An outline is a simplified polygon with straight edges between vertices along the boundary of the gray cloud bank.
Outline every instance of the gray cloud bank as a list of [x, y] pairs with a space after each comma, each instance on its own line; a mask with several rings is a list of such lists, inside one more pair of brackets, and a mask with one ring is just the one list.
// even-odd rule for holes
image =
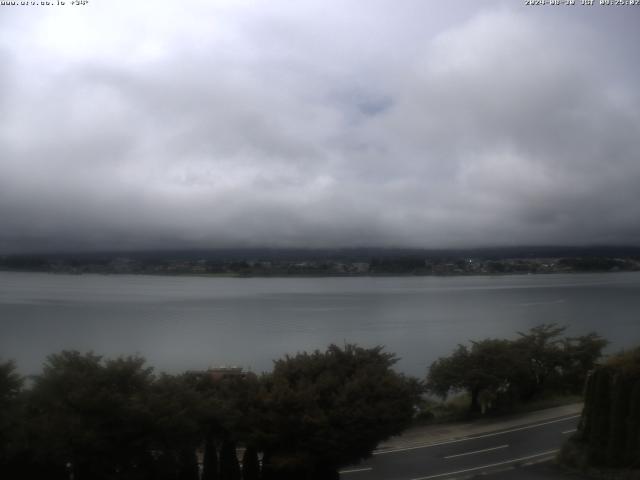
[[462, 2], [453, 7], [440, 2], [326, 1], [153, 2], [104, 0], [76, 8], [0, 7], [0, 253], [30, 250], [250, 246], [368, 246], [449, 247], [530, 244], [640, 244], [640, 65], [637, 58], [639, 8], [569, 7], [563, 10], [525, 8], [520, 2]]

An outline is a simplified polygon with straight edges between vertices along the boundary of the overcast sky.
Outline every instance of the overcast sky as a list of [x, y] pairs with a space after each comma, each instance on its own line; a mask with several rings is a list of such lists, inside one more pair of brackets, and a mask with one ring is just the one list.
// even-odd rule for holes
[[523, 1], [334, 0], [182, 1], [91, 0], [83, 6], [0, 6], [0, 253], [40, 250], [177, 248], [235, 246], [377, 246], [450, 247], [532, 244], [640, 244], [640, 6], [535, 6], [525, 6]]

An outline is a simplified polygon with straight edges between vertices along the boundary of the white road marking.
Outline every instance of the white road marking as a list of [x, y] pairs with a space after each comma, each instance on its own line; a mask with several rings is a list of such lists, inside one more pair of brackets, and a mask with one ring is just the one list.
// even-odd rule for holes
[[469, 452], [458, 454], [451, 455], [443, 457], [445, 459], [449, 459], [454, 458], [471, 455], [481, 453], [492, 451], [500, 449], [508, 448], [510, 446], [507, 444], [499, 446], [488, 448], [480, 450]]
[[570, 430], [562, 431], [561, 433], [564, 435], [572, 433], [577, 431], [577, 429], [572, 429]]
[[477, 467], [470, 468], [462, 470], [427, 476], [414, 478], [410, 480], [425, 480], [453, 475], [475, 471], [493, 467], [498, 466], [504, 465], [534, 458], [552, 454], [558, 452], [557, 448], [556, 450], [551, 450], [528, 456], [518, 458], [481, 466]]
[[566, 421], [580, 417], [582, 415], [574, 415], [572, 416], [566, 417], [545, 422], [537, 424], [520, 427], [507, 430], [474, 436], [434, 443], [415, 445], [417, 446], [406, 447], [386, 450], [374, 451], [372, 455], [380, 455], [400, 452], [426, 448], [442, 445], [450, 444], [490, 437], [539, 427], [555, 423]]
[[354, 469], [346, 470], [342, 470], [338, 472], [341, 474], [357, 473], [360, 472], [371, 471], [372, 469], [372, 467], [365, 467], [367, 468]]

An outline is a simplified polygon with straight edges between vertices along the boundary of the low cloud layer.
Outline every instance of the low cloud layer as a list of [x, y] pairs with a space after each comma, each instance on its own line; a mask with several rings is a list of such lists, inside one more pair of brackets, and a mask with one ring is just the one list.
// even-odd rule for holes
[[0, 7], [0, 253], [33, 250], [248, 246], [367, 246], [453, 247], [528, 244], [640, 244], [640, 101], [637, 57], [639, 8], [603, 7], [530, 8], [515, 2], [462, 2], [455, 7], [419, 1], [396, 4], [383, 1], [157, 2], [96, 0], [83, 7]]

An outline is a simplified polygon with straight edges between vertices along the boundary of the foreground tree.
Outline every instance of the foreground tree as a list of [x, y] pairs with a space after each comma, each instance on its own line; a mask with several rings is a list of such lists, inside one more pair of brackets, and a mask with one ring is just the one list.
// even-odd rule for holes
[[23, 433], [20, 422], [22, 414], [20, 402], [20, 398], [22, 391], [23, 379], [15, 370], [15, 364], [11, 361], [0, 363], [0, 478], [10, 478], [20, 467], [17, 457], [21, 447], [20, 442], [20, 438]]
[[566, 328], [551, 324], [543, 324], [523, 333], [515, 340], [487, 339], [480, 341], [472, 341], [470, 347], [460, 345], [450, 356], [441, 358], [432, 364], [429, 370], [427, 381], [428, 391], [443, 397], [458, 392], [467, 392], [470, 397], [469, 411], [475, 414], [493, 406], [507, 407], [518, 401], [528, 401], [545, 393], [580, 393], [588, 373], [596, 364], [608, 342], [595, 333], [573, 338], [561, 336]]
[[32, 442], [33, 463], [44, 465], [53, 471], [66, 471], [69, 467], [76, 480], [110, 478], [117, 474], [121, 478], [136, 478], [141, 475], [140, 468], [150, 462], [149, 439], [151, 420], [147, 412], [146, 399], [152, 377], [150, 368], [146, 367], [142, 358], [130, 357], [104, 362], [99, 356], [71, 351], [66, 351], [48, 358], [41, 375], [36, 377], [28, 401]]
[[[201, 406], [200, 420], [206, 440], [203, 475], [203, 479], [216, 479], [235, 480], [240, 478], [240, 469], [235, 450], [237, 445], [244, 447], [249, 452], [253, 451], [261, 433], [258, 427], [261, 413], [260, 382], [255, 374], [249, 373], [214, 376], [209, 372], [191, 372], [185, 376], [193, 390], [198, 394]], [[219, 461], [216, 455], [216, 446], [219, 446]]]
[[527, 372], [519, 379], [520, 395], [525, 400], [529, 400], [541, 393], [548, 384], [558, 385], [558, 381], [562, 374], [561, 368], [569, 359], [562, 348], [563, 342], [561, 336], [567, 328], [553, 324], [542, 324], [531, 329], [526, 333], [519, 332], [520, 338], [514, 344], [521, 352], [527, 360]]
[[258, 455], [256, 448], [252, 447], [247, 447], [243, 455], [242, 466], [242, 480], [259, 480], [260, 476], [260, 471]]
[[[212, 406], [208, 397], [194, 387], [193, 374], [189, 373], [180, 375], [161, 374], [151, 385], [148, 406], [149, 413], [153, 419], [151, 427], [151, 440], [150, 447], [153, 451], [161, 453], [163, 457], [163, 461], [168, 466], [163, 469], [170, 471], [171, 475], [167, 477], [176, 480], [197, 479], [197, 473], [195, 453], [198, 448], [205, 444], [206, 432], [210, 429], [205, 420], [210, 418]], [[207, 475], [213, 475], [217, 472], [211, 470], [215, 461], [211, 456], [208, 460]]]
[[241, 478], [240, 466], [238, 460], [236, 452], [236, 444], [230, 440], [225, 440], [222, 444], [220, 452], [220, 480], [240, 480]]
[[179, 467], [178, 480], [199, 480], [198, 460], [196, 456], [195, 449], [187, 446], [181, 450], [179, 454]]
[[[640, 347], [613, 357], [604, 365], [599, 367], [589, 376], [585, 397], [585, 404], [577, 432], [563, 447], [560, 457], [565, 464], [582, 469], [593, 468], [629, 469], [629, 475], [624, 478], [639, 478], [640, 474]], [[610, 478], [623, 478], [621, 475], [610, 475]]]
[[215, 440], [213, 435], [208, 435], [205, 442], [205, 446], [203, 462], [202, 480], [219, 480], [218, 460]]
[[381, 347], [366, 349], [351, 345], [341, 348], [332, 344], [325, 352], [303, 353], [276, 361], [272, 375], [264, 377], [264, 406], [261, 443], [264, 449], [263, 472], [265, 478], [325, 479], [337, 477], [337, 469], [369, 456], [380, 441], [402, 431], [410, 422], [421, 391], [418, 382], [397, 373], [390, 368], [396, 361], [395, 355], [383, 352]]
[[526, 333], [519, 333], [520, 337], [514, 344], [527, 361], [528, 370], [522, 378], [517, 379], [520, 390], [521, 399], [527, 401], [547, 391], [578, 394], [582, 393], [588, 373], [596, 366], [597, 361], [601, 358], [603, 349], [609, 342], [594, 332], [578, 337], [563, 337], [566, 327], [555, 324], [542, 324], [531, 329]]
[[564, 355], [562, 366], [563, 371], [562, 380], [564, 388], [571, 392], [582, 392], [589, 374], [594, 368], [601, 357], [603, 349], [610, 343], [592, 331], [591, 333], [582, 336], [564, 339], [562, 348]]
[[429, 371], [427, 387], [431, 392], [443, 397], [453, 392], [462, 391], [468, 392], [470, 396], [470, 403], [469, 412], [477, 413], [487, 409], [489, 404], [496, 401], [499, 395], [510, 397], [513, 393], [514, 386], [513, 382], [515, 378], [522, 376], [526, 366], [520, 351], [514, 347], [512, 343], [506, 340], [488, 339], [482, 341], [472, 342], [471, 349], [460, 344], [451, 356], [441, 358], [432, 364]]

